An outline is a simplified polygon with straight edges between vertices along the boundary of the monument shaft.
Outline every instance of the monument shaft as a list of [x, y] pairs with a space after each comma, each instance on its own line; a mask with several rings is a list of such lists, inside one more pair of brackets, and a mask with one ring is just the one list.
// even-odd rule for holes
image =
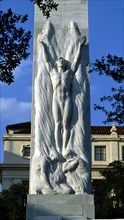
[[65, 194], [69, 193], [76, 194], [90, 193], [90, 184], [91, 180], [90, 175], [90, 109], [89, 84], [88, 67], [89, 60], [88, 25], [88, 18], [87, 1], [67, 1], [58, 1], [59, 4], [57, 12], [52, 12], [50, 19], [46, 21], [37, 7], [35, 9], [35, 48], [37, 64], [34, 58], [33, 97], [33, 107], [32, 130], [31, 162], [30, 179], [30, 194]]
[[[53, 196], [55, 207], [57, 202], [56, 198], [60, 198], [62, 195], [67, 197], [68, 194], [77, 194], [74, 196], [82, 196], [90, 193], [91, 187], [91, 165], [90, 120], [90, 87], [88, 71], [89, 57], [88, 24], [88, 4], [87, 0], [64, 0], [60, 1], [56, 0], [57, 3], [59, 3], [58, 10], [51, 13], [51, 17], [47, 20], [42, 16], [41, 12], [37, 6], [35, 8], [35, 23], [34, 54], [33, 96], [32, 121], [31, 155], [30, 174], [30, 193], [28, 203], [32, 202], [32, 197], [35, 201], [38, 198], [42, 201], [43, 195], [38, 195], [41, 197], [36, 197], [34, 194], [44, 194], [45, 197], [49, 205], [49, 196]], [[53, 208], [50, 215], [54, 216], [58, 216], [58, 213], [61, 208], [60, 205], [56, 212]], [[85, 203], [83, 197], [81, 197], [86, 209], [86, 207], [92, 206], [92, 202]], [[71, 214], [64, 212], [61, 214], [64, 216]], [[46, 212], [42, 216], [47, 215]], [[34, 215], [36, 220], [36, 212]], [[29, 209], [28, 207], [28, 213], [30, 213]], [[91, 195], [90, 200], [92, 200]], [[49, 217], [48, 219], [53, 219]]]

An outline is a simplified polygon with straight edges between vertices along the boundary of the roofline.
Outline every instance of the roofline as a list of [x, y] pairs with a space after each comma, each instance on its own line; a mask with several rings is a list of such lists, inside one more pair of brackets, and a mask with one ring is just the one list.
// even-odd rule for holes
[[[20, 133], [23, 131], [25, 131], [25, 133], [29, 133], [27, 134], [31, 133], [31, 122], [29, 121], [27, 122], [26, 122], [15, 124], [7, 125], [6, 127], [6, 131], [8, 134], [10, 130], [16, 131]], [[113, 125], [111, 126], [96, 126], [98, 125], [94, 126], [94, 125], [92, 126], [91, 124], [91, 134], [111, 134], [111, 129], [113, 126]], [[119, 134], [123, 135], [124, 133], [124, 126], [116, 126], [114, 125], [116, 127], [117, 131], [116, 130], [117, 134]]]

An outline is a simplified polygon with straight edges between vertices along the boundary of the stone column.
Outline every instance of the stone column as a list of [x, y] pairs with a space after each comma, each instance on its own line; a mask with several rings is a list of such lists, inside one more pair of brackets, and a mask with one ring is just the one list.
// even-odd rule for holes
[[[37, 6], [35, 7], [34, 54], [33, 94], [32, 115], [32, 127], [31, 150], [30, 179], [30, 187], [28, 199], [27, 214], [27, 220], [37, 219], [74, 219], [94, 218], [94, 212], [93, 199], [92, 195], [87, 195], [91, 193], [91, 148], [90, 125], [90, 87], [88, 71], [89, 55], [88, 24], [88, 0], [55, 0], [59, 5], [57, 11], [53, 11], [50, 18], [47, 21]], [[54, 200], [52, 205], [48, 205], [50, 200]], [[91, 207], [91, 211], [89, 215], [87, 210]], [[71, 203], [71, 195], [74, 200]], [[63, 200], [56, 206], [61, 199]], [[75, 215], [72, 211], [76, 210]], [[46, 202], [44, 207], [44, 198]], [[30, 209], [33, 210], [31, 215]], [[51, 216], [56, 216], [55, 218]]]

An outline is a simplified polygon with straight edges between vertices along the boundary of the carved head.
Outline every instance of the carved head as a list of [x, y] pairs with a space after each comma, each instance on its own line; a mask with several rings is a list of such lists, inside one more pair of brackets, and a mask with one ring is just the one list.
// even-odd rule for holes
[[70, 149], [66, 149], [63, 153], [63, 157], [66, 159], [68, 159], [72, 157], [72, 151]]
[[50, 157], [52, 161], [57, 161], [58, 160], [58, 156], [56, 151], [51, 151], [50, 153]]
[[65, 68], [66, 64], [66, 60], [62, 57], [60, 57], [56, 62], [56, 66], [59, 67], [63, 68], [61, 69]]
[[58, 57], [60, 58], [56, 61], [55, 65], [57, 68], [61, 68], [63, 71], [67, 71], [65, 70], [70, 69], [71, 65], [70, 61], [66, 60], [62, 57]]

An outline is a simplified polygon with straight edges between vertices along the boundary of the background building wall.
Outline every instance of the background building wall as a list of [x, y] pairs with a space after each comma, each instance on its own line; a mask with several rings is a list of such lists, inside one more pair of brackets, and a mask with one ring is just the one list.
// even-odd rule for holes
[[[20, 183], [23, 181], [28, 181], [29, 179], [29, 174], [30, 152], [30, 147], [31, 137], [30, 130], [31, 124], [30, 122], [28, 123], [11, 125], [10, 124], [11, 130], [10, 130], [8, 125], [7, 134], [5, 134], [3, 138], [4, 148], [4, 163], [0, 165], [0, 177], [2, 184], [2, 189], [8, 189], [10, 185], [14, 184], [15, 183]], [[100, 171], [105, 168], [106, 168], [109, 163], [115, 160], [124, 160], [124, 126], [118, 127], [116, 127], [116, 132], [114, 126], [92, 126], [91, 129], [92, 156], [92, 181], [94, 182], [102, 180], [104, 178], [100, 175]], [[95, 155], [95, 147], [100, 148], [104, 146], [106, 150], [105, 154], [106, 153], [105, 157], [101, 157], [100, 160], [96, 160]], [[114, 130], [111, 129], [113, 128]], [[101, 160], [104, 159], [106, 160]]]

